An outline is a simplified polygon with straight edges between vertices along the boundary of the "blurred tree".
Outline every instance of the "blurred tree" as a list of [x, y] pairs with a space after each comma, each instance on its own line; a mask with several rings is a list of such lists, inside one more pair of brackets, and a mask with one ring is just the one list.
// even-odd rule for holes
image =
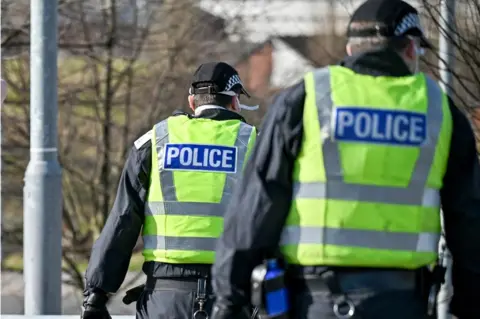
[[[448, 71], [452, 72], [454, 80], [453, 83], [453, 98], [458, 107], [462, 108], [469, 117], [476, 132], [477, 136], [477, 149], [480, 149], [480, 39], [479, 35], [480, 31], [480, 3], [476, 0], [456, 0], [455, 15], [456, 13], [456, 25], [450, 26], [453, 36], [449, 37], [453, 44], [454, 50], [454, 65], [448, 67]], [[447, 31], [442, 29], [442, 18], [440, 14], [440, 0], [423, 0], [423, 10], [426, 22], [430, 24], [429, 28], [435, 31], [431, 33], [434, 39], [438, 39], [440, 32]], [[433, 51], [425, 62], [432, 72], [438, 76], [438, 51]]]

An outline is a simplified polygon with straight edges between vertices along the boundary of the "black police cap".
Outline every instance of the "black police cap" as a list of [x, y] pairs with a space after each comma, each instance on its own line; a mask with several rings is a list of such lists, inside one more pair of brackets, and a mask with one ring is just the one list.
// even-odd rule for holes
[[[354, 12], [347, 28], [347, 37], [367, 37], [376, 36], [391, 37], [412, 36], [419, 37], [421, 41], [421, 46], [427, 48], [432, 48], [431, 44], [426, 38], [422, 27], [420, 21], [419, 15], [417, 10], [409, 4], [404, 1], [398, 0], [367, 0]], [[358, 25], [353, 28], [351, 27], [356, 24], [366, 23], [365, 27]]]
[[211, 62], [200, 65], [196, 71], [195, 71], [190, 89], [190, 94], [221, 94], [233, 96], [238, 93], [241, 93], [249, 97], [251, 96], [246, 90], [235, 68], [224, 62]]

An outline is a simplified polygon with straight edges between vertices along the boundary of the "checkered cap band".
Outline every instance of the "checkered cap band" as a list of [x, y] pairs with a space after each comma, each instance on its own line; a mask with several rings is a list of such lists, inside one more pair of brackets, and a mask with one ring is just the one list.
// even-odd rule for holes
[[423, 33], [423, 28], [422, 28], [418, 14], [412, 13], [408, 13], [410, 14], [405, 15], [401, 21], [397, 26], [395, 29], [394, 34], [396, 36], [400, 36], [404, 34], [407, 31], [415, 28], [419, 30]]
[[225, 87], [224, 91], [230, 91], [235, 85], [240, 84], [243, 88], [243, 84], [240, 79], [238, 75], [234, 75], [230, 77]]

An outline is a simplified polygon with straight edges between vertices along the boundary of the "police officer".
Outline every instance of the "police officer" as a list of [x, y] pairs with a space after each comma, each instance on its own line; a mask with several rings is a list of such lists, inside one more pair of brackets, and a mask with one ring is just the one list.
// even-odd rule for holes
[[212, 308], [210, 276], [210, 269], [215, 257], [215, 243], [223, 228], [223, 213], [231, 195], [231, 191], [241, 172], [256, 138], [256, 129], [247, 123], [239, 113], [242, 106], [239, 101], [240, 95], [249, 96], [242, 83], [236, 70], [227, 63], [204, 63], [195, 72], [188, 98], [189, 107], [194, 111], [194, 115], [179, 112], [159, 123], [135, 142], [126, 162], [120, 181], [116, 199], [103, 231], [94, 245], [86, 274], [86, 283], [83, 319], [97, 319], [109, 317], [105, 306], [109, 295], [119, 289], [126, 275], [132, 252], [142, 227], [144, 264], [143, 270], [147, 277], [146, 284], [127, 294], [129, 301], [137, 300], [137, 318], [174, 319], [192, 318], [195, 311], [199, 318], [205, 318]]
[[440, 207], [443, 208], [447, 244], [453, 256], [453, 279], [454, 293], [450, 311], [460, 319], [480, 317], [478, 302], [480, 279], [480, 173], [473, 133], [467, 120], [433, 80], [418, 70], [419, 55], [428, 44], [420, 26], [417, 10], [403, 1], [383, 0], [367, 0], [354, 12], [348, 28], [347, 56], [338, 66], [331, 66], [308, 73], [301, 82], [279, 94], [266, 115], [258, 141], [225, 216], [225, 230], [218, 243], [215, 263], [212, 269], [214, 290], [217, 296], [212, 319], [228, 318], [250, 300], [250, 278], [252, 269], [275, 254], [278, 246], [290, 272], [291, 318], [403, 318], [426, 318], [426, 282], [425, 267], [435, 263], [440, 232]]

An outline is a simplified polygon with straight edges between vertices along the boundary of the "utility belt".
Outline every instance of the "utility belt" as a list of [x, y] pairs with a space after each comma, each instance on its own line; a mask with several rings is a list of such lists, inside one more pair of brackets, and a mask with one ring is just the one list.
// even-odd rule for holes
[[210, 280], [207, 278], [160, 278], [148, 277], [145, 286], [145, 290], [170, 290], [195, 291], [199, 291], [203, 294], [209, 295], [213, 294], [213, 290], [211, 286]]
[[337, 269], [328, 269], [319, 275], [305, 275], [297, 277], [289, 277], [291, 289], [301, 291], [326, 291], [330, 289], [330, 282], [331, 276], [335, 276], [338, 285], [341, 290], [347, 292], [358, 289], [358, 287], [364, 287], [374, 291], [403, 290], [421, 290], [418, 281], [418, 272], [414, 270], [372, 269], [366, 269], [363, 271], [357, 271], [341, 270]]
[[[428, 313], [431, 318], [436, 318], [436, 305], [438, 292], [445, 273], [444, 268], [437, 265], [432, 272], [425, 268], [417, 270], [372, 269], [352, 270], [338, 268], [328, 269], [319, 275], [312, 275], [294, 276], [287, 273], [284, 279], [283, 287], [293, 296], [288, 302], [292, 300], [297, 292], [311, 291], [316, 292], [328, 292], [331, 297], [333, 306], [332, 310], [337, 318], [342, 319], [351, 318], [355, 315], [360, 315], [348, 295], [349, 292], [357, 290], [361, 287], [367, 288], [374, 292], [398, 290], [406, 290], [418, 292], [418, 296], [428, 304]], [[264, 279], [267, 272], [263, 266], [258, 266], [252, 275], [252, 304], [260, 309], [260, 318], [265, 319], [278, 318], [287, 319], [290, 311], [278, 312], [271, 316], [267, 308], [274, 298], [268, 295], [276, 296], [281, 289], [277, 277], [273, 286], [270, 279]], [[283, 309], [289, 309], [287, 304]], [[282, 308], [276, 305], [276, 309]]]

